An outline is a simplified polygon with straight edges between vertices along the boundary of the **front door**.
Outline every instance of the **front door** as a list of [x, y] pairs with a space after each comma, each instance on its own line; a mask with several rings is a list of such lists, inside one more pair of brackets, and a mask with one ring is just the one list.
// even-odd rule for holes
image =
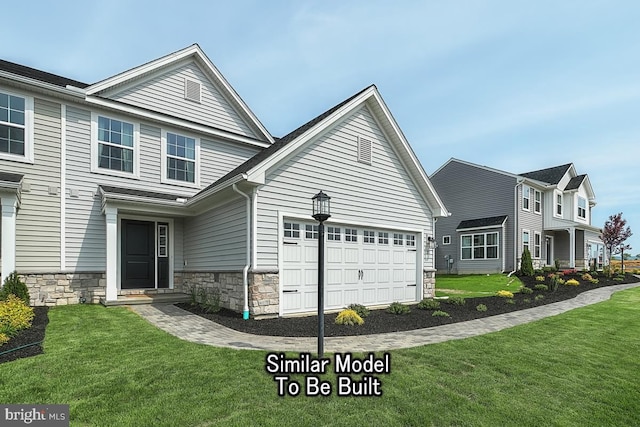
[[156, 265], [155, 252], [155, 222], [127, 220], [122, 219], [121, 249], [122, 259], [121, 265], [122, 271], [121, 289], [126, 289], [155, 288]]

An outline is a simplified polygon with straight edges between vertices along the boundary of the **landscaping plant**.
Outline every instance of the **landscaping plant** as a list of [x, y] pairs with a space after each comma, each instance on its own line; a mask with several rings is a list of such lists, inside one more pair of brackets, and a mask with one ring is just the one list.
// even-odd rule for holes
[[9, 295], [14, 295], [20, 299], [28, 306], [30, 303], [30, 297], [28, 289], [26, 285], [19, 277], [15, 271], [6, 277], [2, 287], [0, 290], [0, 302], [8, 299]]
[[366, 318], [369, 314], [370, 310], [366, 307], [363, 305], [354, 303], [350, 305], [346, 308], [355, 311], [362, 319]]
[[404, 305], [399, 302], [393, 302], [386, 310], [390, 313], [399, 315], [406, 314], [410, 313], [411, 310], [408, 306]]
[[525, 247], [522, 255], [521, 264], [521, 271], [522, 275], [527, 276], [533, 276], [534, 272], [531, 255], [528, 248], [526, 247]]
[[365, 324], [362, 318], [355, 310], [349, 309], [345, 309], [340, 312], [336, 318], [335, 323], [341, 325], [348, 325], [352, 326]]
[[440, 302], [431, 298], [424, 298], [419, 302], [417, 306], [419, 309], [428, 310], [435, 310], [439, 308], [440, 306]]
[[24, 301], [18, 297], [12, 294], [10, 294], [6, 299], [0, 302], [0, 345], [5, 343], [19, 331], [30, 327], [34, 316], [34, 312], [33, 308], [24, 303]]

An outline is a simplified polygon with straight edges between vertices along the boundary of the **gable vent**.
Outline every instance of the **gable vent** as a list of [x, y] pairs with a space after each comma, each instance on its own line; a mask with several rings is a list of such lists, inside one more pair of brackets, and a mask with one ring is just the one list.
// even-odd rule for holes
[[372, 150], [372, 141], [358, 136], [358, 143], [357, 160], [362, 163], [371, 164]]
[[185, 99], [186, 99], [200, 103], [201, 99], [201, 84], [196, 81], [185, 79]]

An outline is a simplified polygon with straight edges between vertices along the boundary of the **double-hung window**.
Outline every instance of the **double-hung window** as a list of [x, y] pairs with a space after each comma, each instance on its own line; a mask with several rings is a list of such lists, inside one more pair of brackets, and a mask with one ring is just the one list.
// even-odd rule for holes
[[128, 177], [138, 177], [138, 132], [138, 125], [128, 121], [93, 113], [92, 119], [92, 148], [91, 171], [95, 172]]
[[541, 256], [541, 234], [538, 232], [534, 232], [534, 249], [533, 258], [539, 259]]
[[542, 194], [539, 190], [534, 190], [534, 212], [538, 214], [542, 213], [541, 212], [541, 204]]
[[523, 230], [522, 238], [523, 248], [522, 250], [526, 249], [530, 251], [530, 232], [527, 230]]
[[530, 209], [530, 196], [531, 188], [527, 186], [523, 186], [522, 189], [522, 206], [523, 210], [529, 211]]
[[33, 99], [8, 92], [0, 91], [0, 158], [22, 161], [33, 162], [33, 157], [32, 139], [33, 131]]
[[199, 154], [199, 140], [195, 138], [171, 132], [166, 132], [163, 139], [163, 181], [173, 183], [179, 183], [191, 186], [197, 186], [199, 182], [198, 160]]
[[556, 193], [555, 196], [555, 210], [554, 215], [560, 217], [562, 217], [563, 197], [562, 193]]
[[583, 197], [578, 197], [578, 218], [582, 219], [586, 219], [586, 199], [582, 198]]

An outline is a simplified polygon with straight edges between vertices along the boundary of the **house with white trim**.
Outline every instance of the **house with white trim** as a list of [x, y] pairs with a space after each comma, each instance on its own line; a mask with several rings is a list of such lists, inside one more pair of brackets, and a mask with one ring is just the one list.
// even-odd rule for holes
[[311, 198], [321, 190], [331, 196], [331, 217], [326, 223], [326, 309], [341, 308], [351, 303], [379, 305], [396, 301], [411, 302], [433, 294], [435, 277], [433, 246], [436, 219], [449, 214], [376, 87], [367, 87], [279, 139], [271, 135], [200, 48], [196, 44], [91, 85], [7, 61], [0, 61], [0, 200], [2, 208], [0, 260], [2, 278], [16, 270], [28, 284], [34, 306], [87, 302], [115, 304], [131, 295], [179, 294], [194, 286], [217, 289], [223, 306], [255, 316], [302, 313], [317, 310], [317, 224], [311, 217]]
[[592, 210], [596, 204], [596, 197], [587, 174], [578, 174], [573, 163], [517, 174], [452, 158], [435, 171], [429, 178], [451, 213], [450, 217], [438, 218], [436, 230], [436, 267], [438, 272], [456, 274], [510, 272], [519, 269], [524, 247], [529, 249], [535, 267], [554, 266], [582, 269], [595, 265], [600, 269], [605, 261], [604, 245], [600, 238], [601, 230], [591, 224]]

